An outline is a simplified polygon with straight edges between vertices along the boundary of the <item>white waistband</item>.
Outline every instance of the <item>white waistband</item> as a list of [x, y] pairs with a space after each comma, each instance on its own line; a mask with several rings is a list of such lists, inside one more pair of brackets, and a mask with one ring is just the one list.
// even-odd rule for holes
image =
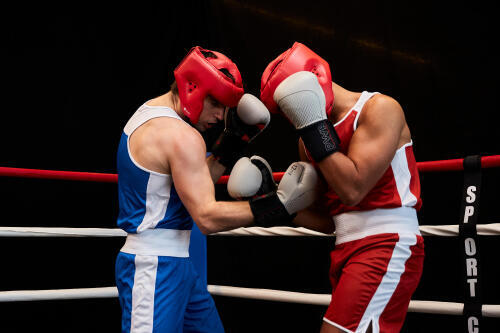
[[126, 253], [144, 255], [171, 256], [172, 257], [189, 257], [189, 247], [191, 230], [158, 229], [147, 229], [140, 233], [136, 234], [128, 234], [124, 245], [120, 251]]
[[357, 211], [349, 212], [333, 216], [333, 220], [336, 228], [336, 245], [350, 241], [361, 239], [368, 236], [384, 233], [408, 233], [420, 235], [416, 209], [409, 207], [397, 207], [399, 208], [381, 209], [376, 209], [368, 211]]

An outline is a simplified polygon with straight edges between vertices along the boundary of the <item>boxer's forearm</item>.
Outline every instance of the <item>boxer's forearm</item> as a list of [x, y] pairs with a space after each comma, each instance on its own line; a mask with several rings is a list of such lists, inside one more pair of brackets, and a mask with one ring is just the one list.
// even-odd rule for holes
[[254, 219], [249, 203], [247, 201], [235, 202], [214, 201], [209, 204], [206, 204], [199, 208], [193, 215], [193, 217], [200, 229], [204, 234], [208, 234], [225, 231], [241, 227], [253, 225]]
[[299, 212], [296, 217], [292, 222], [299, 227], [303, 227], [309, 229], [327, 234], [333, 233], [335, 229], [334, 224], [331, 218], [327, 214], [316, 211], [313, 209], [306, 209]]

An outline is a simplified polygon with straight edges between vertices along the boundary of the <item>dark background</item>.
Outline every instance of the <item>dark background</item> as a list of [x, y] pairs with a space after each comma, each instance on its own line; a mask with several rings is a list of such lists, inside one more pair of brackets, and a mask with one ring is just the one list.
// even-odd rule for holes
[[[482, 2], [455, 2], [453, 6], [427, 1], [412, 2], [392, 1], [349, 2], [329, 1], [256, 1], [216, 0], [144, 3], [131, 6], [118, 3], [67, 2], [62, 5], [18, 3], [17, 8], [2, 9], [0, 54], [2, 110], [0, 137], [0, 166], [115, 173], [115, 153], [122, 128], [135, 109], [148, 99], [164, 93], [173, 79], [173, 69], [191, 47], [197, 45], [224, 52], [238, 64], [248, 92], [258, 95], [261, 74], [268, 63], [296, 41], [303, 42], [331, 63], [334, 81], [353, 91], [378, 91], [396, 98], [403, 106], [413, 137], [417, 161], [459, 158], [473, 154], [500, 154], [497, 124], [498, 54], [493, 50], [498, 42], [497, 12]], [[329, 293], [328, 269], [332, 238], [226, 238], [209, 236], [208, 283], [320, 293]], [[105, 287], [114, 285], [114, 259], [124, 239], [96, 238], [0, 238], [0, 290]], [[2, 226], [115, 227], [117, 200], [115, 184], [0, 178]], [[120, 312], [117, 298], [100, 300], [0, 303], [0, 332], [119, 332]], [[214, 297], [227, 332], [319, 332], [325, 307]], [[424, 275], [413, 299], [462, 302], [460, 247], [457, 238], [426, 237], [426, 257]], [[461, 172], [421, 174], [424, 205], [419, 214], [421, 225], [458, 223], [463, 177]], [[283, 170], [297, 158], [294, 133], [286, 121], [275, 115], [268, 130], [249, 149], [248, 154], [257, 153], [266, 158], [276, 170]], [[500, 304], [498, 257], [500, 246], [498, 237], [480, 237], [485, 304]], [[463, 332], [460, 317], [409, 313], [402, 332]], [[496, 206], [500, 171], [493, 169], [484, 171], [480, 223], [498, 222], [500, 214]], [[500, 319], [485, 318], [482, 333], [499, 331]], [[219, 199], [227, 198], [223, 185], [216, 187]]]

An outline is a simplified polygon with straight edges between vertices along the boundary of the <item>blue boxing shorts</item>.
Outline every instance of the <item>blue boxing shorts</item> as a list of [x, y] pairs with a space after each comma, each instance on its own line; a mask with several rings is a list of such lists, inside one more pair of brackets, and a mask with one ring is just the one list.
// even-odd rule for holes
[[197, 272], [189, 256], [168, 256], [149, 254], [144, 256], [144, 250], [130, 245], [129, 236], [126, 243], [118, 255], [116, 262], [116, 280], [119, 293], [119, 299], [122, 310], [122, 333], [138, 333], [149, 332], [153, 333], [204, 332], [225, 332], [213, 300]]

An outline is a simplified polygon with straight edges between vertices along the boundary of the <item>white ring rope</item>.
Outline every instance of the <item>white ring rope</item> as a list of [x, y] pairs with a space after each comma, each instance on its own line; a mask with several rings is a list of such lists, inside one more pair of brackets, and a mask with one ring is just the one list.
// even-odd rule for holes
[[273, 227], [269, 228], [255, 227], [244, 227], [217, 233], [213, 236], [311, 236], [330, 237], [335, 235], [333, 234], [326, 234], [301, 227]]
[[[213, 234], [217, 236], [328, 236], [335, 236], [335, 234], [326, 234], [310, 230], [305, 228], [277, 227], [268, 228], [254, 227], [250, 227], [246, 228], [240, 228], [229, 231]], [[429, 225], [424, 226], [420, 226], [420, 231], [423, 236], [442, 236], [449, 237], [458, 235], [459, 231], [458, 225], [439, 225], [435, 226]], [[477, 231], [478, 235], [486, 236], [493, 235], [500, 235], [500, 223], [493, 223], [489, 224], [477, 224]]]
[[[316, 294], [264, 289], [246, 288], [227, 286], [208, 285], [208, 290], [213, 295], [273, 301], [297, 303], [327, 306], [330, 302], [331, 294]], [[0, 291], [0, 302], [29, 301], [101, 298], [114, 298], [119, 295], [116, 287], [98, 288], [60, 289], [56, 290], [28, 290]], [[0, 227], [0, 237], [124, 237], [128, 234], [121, 229], [89, 228], [54, 228], [32, 227]], [[335, 235], [324, 234], [304, 228], [276, 227], [271, 228], [249, 227], [214, 234], [222, 236], [316, 236], [331, 237]], [[462, 315], [464, 303], [425, 301], [411, 301], [409, 306], [408, 312], [413, 312], [437, 314]], [[458, 236], [458, 225], [441, 225], [439, 226], [421, 226], [420, 230], [423, 236]], [[490, 224], [477, 224], [477, 235], [500, 235], [500, 222]], [[482, 308], [483, 317], [500, 317], [500, 305], [488, 305], [484, 304]]]
[[85, 288], [65, 289], [43, 290], [25, 290], [3, 291], [0, 292], [0, 302], [32, 301], [62, 300], [79, 299], [106, 298], [113, 298], [118, 297], [118, 291], [116, 287], [103, 287], [99, 288]]
[[65, 228], [43, 227], [0, 227], [0, 237], [80, 237], [126, 237], [127, 233], [121, 229], [117, 228]]
[[[115, 228], [73, 228], [31, 227], [0, 227], [0, 237], [125, 237], [127, 233], [121, 229]], [[230, 231], [213, 234], [215, 236], [312, 236], [331, 237], [335, 234], [326, 234], [310, 230], [305, 228], [279, 227], [266, 228], [256, 227], [234, 229]], [[427, 225], [425, 226], [420, 226], [420, 231], [423, 236], [440, 236], [449, 237], [458, 235], [458, 225], [439, 225], [435, 226]], [[492, 223], [490, 224], [477, 224], [477, 234], [483, 236], [489, 236], [500, 235], [500, 223]]]
[[[306, 304], [325, 306], [329, 305], [331, 298], [331, 294], [315, 294], [266, 289], [252, 288], [247, 288], [228, 286], [208, 285], [208, 290], [212, 295], [282, 302]], [[101, 288], [59, 289], [55, 290], [27, 290], [5, 291], [0, 292], [0, 302], [34, 301], [51, 300], [86, 299], [97, 298], [114, 298], [118, 297], [118, 292], [116, 287], [103, 287]], [[427, 301], [412, 300], [409, 305], [408, 312], [454, 315], [462, 315], [464, 303]], [[500, 305], [491, 305], [483, 304], [482, 309], [483, 316], [488, 317], [500, 317]]]

